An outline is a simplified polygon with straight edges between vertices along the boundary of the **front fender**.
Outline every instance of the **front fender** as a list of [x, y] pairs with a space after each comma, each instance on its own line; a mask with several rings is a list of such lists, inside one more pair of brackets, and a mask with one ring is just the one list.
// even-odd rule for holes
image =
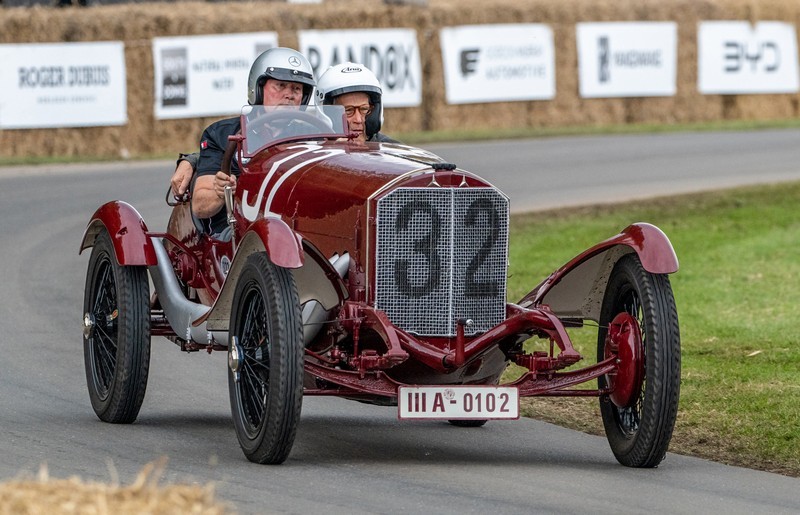
[[120, 201], [111, 201], [101, 206], [93, 215], [84, 232], [80, 247], [79, 254], [87, 248], [92, 247], [97, 236], [103, 228], [110, 234], [114, 247], [115, 255], [119, 265], [145, 265], [149, 266], [157, 264], [157, 257], [152, 243], [147, 235], [148, 229], [143, 219], [136, 209], [126, 202]]
[[658, 227], [645, 223], [637, 223], [629, 226], [618, 234], [588, 249], [554, 272], [544, 281], [518, 302], [523, 307], [545, 304], [559, 317], [598, 320], [603, 298], [610, 273], [618, 260], [627, 254], [636, 252], [645, 270], [655, 274], [668, 274], [678, 271], [678, 260], [670, 240]]

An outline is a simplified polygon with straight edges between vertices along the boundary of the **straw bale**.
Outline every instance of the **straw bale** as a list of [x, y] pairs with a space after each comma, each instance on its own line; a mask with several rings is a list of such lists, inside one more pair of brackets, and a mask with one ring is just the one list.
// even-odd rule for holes
[[53, 514], [100, 515], [133, 515], [137, 514], [168, 515], [179, 513], [206, 515], [220, 515], [233, 512], [231, 507], [216, 500], [213, 486], [171, 485], [159, 486], [159, 479], [163, 472], [166, 461], [160, 460], [145, 466], [131, 485], [124, 486], [94, 482], [86, 482], [77, 477], [62, 479], [50, 479], [46, 466], [41, 467], [37, 478], [21, 479], [0, 483], [0, 515], [38, 515]]
[[[732, 119], [772, 119], [799, 116], [800, 95], [701, 95], [697, 90], [697, 24], [703, 20], [776, 20], [800, 25], [800, 3], [796, 0], [483, 0], [428, 0], [427, 5], [390, 5], [378, 0], [359, 2], [329, 0], [322, 4], [290, 4], [279, 2], [191, 2], [113, 5], [58, 9], [44, 7], [0, 9], [0, 43], [122, 40], [125, 44], [129, 123], [119, 127], [19, 130], [0, 131], [0, 156], [100, 156], [104, 157], [162, 155], [196, 148], [202, 129], [217, 118], [156, 120], [153, 111], [153, 66], [151, 48], [153, 37], [261, 31], [277, 31], [282, 46], [297, 47], [297, 31], [308, 29], [409, 28], [417, 30], [422, 69], [422, 103], [421, 107], [386, 109], [384, 131], [390, 134], [423, 130], [534, 127], [631, 123], [680, 123]], [[500, 23], [543, 23], [552, 28], [556, 45], [556, 96], [553, 100], [454, 105], [447, 105], [438, 30], [447, 26]], [[675, 21], [678, 25], [677, 93], [671, 97], [584, 99], [579, 96], [575, 23], [593, 21]]]

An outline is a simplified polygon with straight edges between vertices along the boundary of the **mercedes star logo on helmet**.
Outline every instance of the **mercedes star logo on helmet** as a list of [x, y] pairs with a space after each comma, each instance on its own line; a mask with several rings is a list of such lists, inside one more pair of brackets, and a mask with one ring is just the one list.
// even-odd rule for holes
[[298, 57], [294, 56], [291, 56], [288, 61], [289, 61], [289, 64], [295, 67], [299, 67], [301, 64], [301, 62]]

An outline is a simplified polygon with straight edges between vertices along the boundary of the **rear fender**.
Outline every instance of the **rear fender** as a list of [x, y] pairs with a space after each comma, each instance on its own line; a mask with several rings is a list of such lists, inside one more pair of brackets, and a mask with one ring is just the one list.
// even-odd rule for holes
[[518, 302], [523, 307], [547, 304], [554, 313], [561, 318], [569, 318], [598, 320], [603, 299], [610, 274], [617, 261], [627, 254], [633, 253], [637, 254], [645, 270], [655, 274], [668, 274], [678, 271], [678, 260], [670, 240], [658, 227], [645, 223], [637, 223], [629, 226], [620, 233], [600, 243], [585, 251], [554, 272], [544, 281]]
[[148, 229], [143, 219], [136, 209], [129, 204], [122, 201], [111, 201], [101, 206], [93, 215], [84, 232], [80, 247], [79, 254], [85, 249], [93, 246], [97, 236], [103, 228], [107, 230], [113, 243], [116, 258], [119, 265], [144, 265], [151, 266], [157, 264], [157, 257], [152, 243], [147, 235]]
[[227, 331], [230, 320], [233, 298], [237, 283], [248, 257], [254, 253], [265, 252], [272, 263], [278, 266], [290, 269], [295, 280], [301, 305], [310, 300], [317, 300], [326, 309], [331, 309], [347, 298], [347, 290], [342, 279], [327, 259], [314, 247], [291, 229], [287, 224], [277, 217], [268, 217], [256, 221], [248, 230], [239, 244], [225, 282], [213, 306], [205, 316], [194, 322], [195, 326], [206, 320], [208, 329], [214, 331]]

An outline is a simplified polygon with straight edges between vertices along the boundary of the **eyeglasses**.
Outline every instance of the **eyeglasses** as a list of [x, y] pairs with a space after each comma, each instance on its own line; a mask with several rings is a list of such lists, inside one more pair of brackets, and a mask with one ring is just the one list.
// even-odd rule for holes
[[374, 108], [373, 106], [368, 104], [358, 106], [350, 105], [344, 106], [345, 113], [348, 118], [353, 116], [357, 109], [363, 117], [365, 117], [372, 113]]

